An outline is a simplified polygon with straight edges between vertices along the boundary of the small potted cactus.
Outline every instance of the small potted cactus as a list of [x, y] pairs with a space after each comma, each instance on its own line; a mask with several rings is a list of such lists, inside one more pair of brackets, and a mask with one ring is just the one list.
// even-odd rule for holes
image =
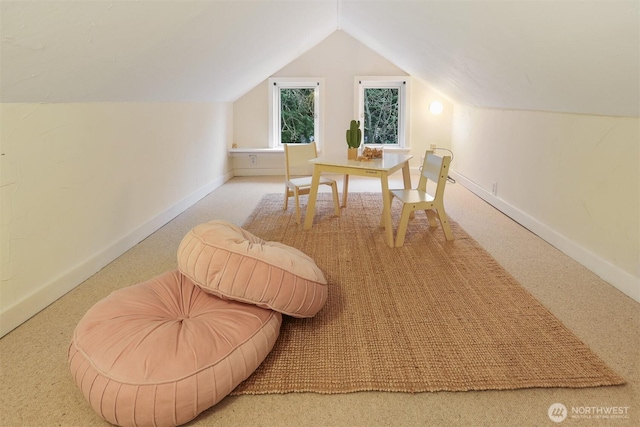
[[351, 120], [350, 124], [350, 128], [346, 132], [346, 139], [348, 146], [348, 159], [353, 160], [357, 159], [358, 155], [358, 148], [361, 146], [362, 132], [360, 128], [360, 121]]

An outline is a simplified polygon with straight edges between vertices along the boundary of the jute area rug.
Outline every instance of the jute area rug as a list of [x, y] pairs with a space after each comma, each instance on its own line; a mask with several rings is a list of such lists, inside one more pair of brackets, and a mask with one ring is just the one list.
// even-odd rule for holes
[[[233, 390], [235, 395], [297, 392], [338, 393], [369, 391], [417, 392], [436, 391], [499, 390], [539, 387], [587, 387], [623, 384], [624, 380], [608, 368], [595, 354], [539, 303], [455, 222], [451, 224], [455, 240], [447, 243], [440, 227], [429, 229], [425, 214], [420, 211], [410, 223], [404, 247], [398, 249], [386, 246], [380, 226], [381, 195], [374, 193], [351, 193], [348, 206], [339, 217], [333, 216], [333, 206], [328, 193], [320, 193], [313, 228], [309, 231], [296, 224], [293, 208], [283, 212], [283, 195], [269, 194], [263, 198], [243, 228], [266, 240], [281, 242], [299, 249], [314, 259], [329, 281], [329, 298], [324, 308], [312, 319], [297, 319], [285, 316], [279, 337], [272, 351], [252, 376]], [[394, 225], [398, 222], [400, 205], [394, 205]]]

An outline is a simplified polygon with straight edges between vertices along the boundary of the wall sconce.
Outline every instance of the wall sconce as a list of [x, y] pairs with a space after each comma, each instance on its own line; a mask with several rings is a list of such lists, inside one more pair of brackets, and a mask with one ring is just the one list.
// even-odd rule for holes
[[429, 109], [431, 113], [437, 115], [443, 112], [443, 106], [441, 102], [437, 101], [433, 101], [429, 106]]

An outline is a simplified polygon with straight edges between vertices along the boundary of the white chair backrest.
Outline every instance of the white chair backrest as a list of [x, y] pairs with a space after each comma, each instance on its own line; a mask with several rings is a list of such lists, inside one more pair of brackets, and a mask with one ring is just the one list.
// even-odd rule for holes
[[316, 142], [305, 144], [306, 143], [295, 144], [285, 144], [285, 169], [287, 180], [289, 177], [291, 169], [302, 168], [309, 169], [309, 160], [317, 157]]
[[426, 153], [422, 169], [422, 175], [426, 178], [432, 181], [437, 183], [439, 179], [441, 167], [442, 167], [443, 158], [434, 154], [430, 153]]
[[448, 171], [451, 158], [450, 156], [445, 156], [443, 157], [436, 155], [429, 151], [428, 150], [425, 154], [420, 181], [417, 188], [426, 192], [427, 183], [428, 179], [437, 184], [435, 198], [441, 197], [443, 195], [444, 189], [448, 175]]

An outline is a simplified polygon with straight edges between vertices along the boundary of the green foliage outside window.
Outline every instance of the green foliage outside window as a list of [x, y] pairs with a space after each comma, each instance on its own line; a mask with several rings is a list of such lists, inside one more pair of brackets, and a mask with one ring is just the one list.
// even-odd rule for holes
[[399, 89], [395, 88], [366, 88], [364, 91], [364, 144], [398, 144]]
[[280, 91], [281, 103], [281, 143], [309, 143], [314, 141], [314, 89], [310, 88], [282, 88]]

